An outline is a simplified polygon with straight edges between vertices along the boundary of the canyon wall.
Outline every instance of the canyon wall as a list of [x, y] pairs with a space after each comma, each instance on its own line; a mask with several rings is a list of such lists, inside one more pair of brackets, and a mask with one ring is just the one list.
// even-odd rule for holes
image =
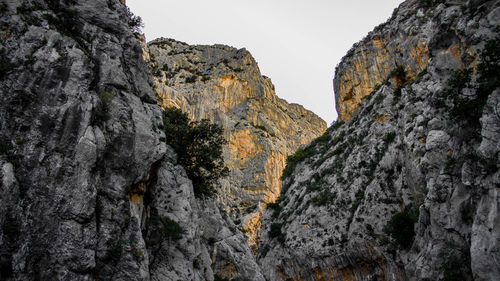
[[183, 168], [176, 164], [176, 154], [164, 141], [165, 135], [159, 128], [162, 123], [162, 114], [153, 89], [153, 79], [145, 62], [132, 16], [120, 0], [58, 1], [22, 1], [6, 0], [0, 4], [0, 164], [0, 280], [214, 280], [214, 276], [264, 281], [263, 277], [244, 236], [213, 199], [200, 200], [194, 197], [193, 187]]
[[[480, 36], [471, 34], [462, 34], [469, 22], [461, 22], [461, 26], [450, 26], [450, 17], [454, 15], [443, 15], [438, 19], [432, 9], [424, 9], [420, 6], [436, 4], [440, 1], [428, 1], [431, 4], [421, 4], [426, 1], [404, 1], [393, 13], [392, 17], [386, 22], [378, 26], [352, 48], [336, 68], [334, 84], [336, 107], [340, 119], [345, 121], [356, 111], [363, 98], [382, 85], [389, 78], [393, 79], [397, 86], [402, 83], [401, 78], [391, 73], [399, 67], [404, 71], [404, 79], [412, 80], [426, 69], [431, 58], [442, 60], [451, 67], [463, 67], [472, 63], [477, 57], [477, 52], [467, 36]], [[469, 5], [480, 5], [472, 1]], [[455, 5], [458, 3], [448, 4], [443, 5]], [[493, 18], [498, 15], [489, 16]], [[463, 6], [465, 11], [467, 7]]]
[[498, 267], [500, 229], [499, 208], [500, 94], [498, 78], [500, 68], [499, 1], [424, 1], [408, 0], [401, 4], [390, 19], [370, 33], [349, 51], [337, 68], [334, 81], [337, 106], [340, 120], [328, 129], [327, 133], [299, 151], [288, 160], [280, 198], [263, 216], [258, 261], [267, 280], [495, 280], [500, 278]]
[[260, 218], [267, 204], [275, 201], [279, 195], [281, 188], [280, 176], [285, 164], [286, 157], [296, 151], [298, 147], [323, 134], [326, 129], [326, 123], [313, 113], [296, 104], [290, 104], [277, 97], [270, 79], [262, 75], [255, 60], [247, 50], [220, 45], [209, 46], [197, 45], [193, 46], [170, 39], [156, 39], [145, 46], [145, 60], [149, 63], [154, 79], [154, 88], [157, 94], [158, 103], [163, 107], [176, 107], [182, 109], [193, 120], [208, 119], [224, 128], [224, 136], [228, 143], [224, 148], [224, 156], [225, 162], [230, 171], [229, 176], [221, 180], [218, 189], [218, 200], [225, 210], [248, 236], [250, 245], [257, 245], [260, 227]]

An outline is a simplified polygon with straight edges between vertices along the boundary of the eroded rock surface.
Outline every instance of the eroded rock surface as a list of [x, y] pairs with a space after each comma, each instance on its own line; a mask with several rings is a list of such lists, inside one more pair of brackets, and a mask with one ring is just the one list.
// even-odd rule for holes
[[[482, 5], [481, 1], [459, 1], [440, 5], [435, 1], [405, 1], [394, 11], [392, 17], [386, 22], [378, 26], [361, 41], [356, 43], [336, 68], [334, 83], [336, 107], [340, 120], [347, 120], [357, 109], [362, 100], [375, 89], [383, 84], [390, 77], [397, 86], [405, 82], [396, 76], [391, 76], [391, 72], [400, 66], [405, 70], [404, 79], [409, 80], [413, 79], [426, 69], [431, 59], [447, 65], [451, 68], [464, 67], [475, 63], [477, 52], [475, 47], [484, 35], [483, 25], [495, 26], [495, 21], [476, 18], [472, 17], [467, 19], [461, 16], [469, 11], [471, 7]], [[494, 19], [496, 12], [488, 13], [482, 14]], [[429, 3], [434, 7], [428, 7], [421, 3]]]
[[[151, 75], [143, 60], [140, 42], [132, 31], [123, 1], [115, 0], [61, 1], [20, 1], [9, 0], [0, 2], [0, 183], [0, 280], [214, 280], [214, 274], [256, 280], [264, 280], [243, 235], [233, 223], [222, 216], [215, 201], [194, 199], [192, 184], [181, 167], [176, 165], [175, 154], [161, 139], [165, 136], [158, 128], [162, 123], [161, 107], [157, 104]], [[232, 270], [224, 270], [226, 264], [232, 264]]]
[[261, 75], [256, 62], [248, 51], [222, 45], [206, 46], [193, 46], [170, 39], [158, 39], [149, 43], [145, 55], [154, 76], [154, 87], [158, 97], [158, 101], [163, 107], [174, 106], [180, 108], [194, 120], [209, 119], [223, 127], [228, 144], [224, 149], [224, 157], [230, 172], [229, 178], [222, 180], [219, 189], [219, 200], [241, 229], [247, 233], [251, 245], [256, 245], [259, 235], [261, 215], [267, 204], [275, 201], [281, 190], [280, 176], [285, 164], [286, 157], [295, 152], [300, 145], [306, 144], [326, 131], [326, 123], [313, 113], [296, 104], [290, 104], [276, 96], [270, 79]]
[[[500, 236], [499, 214], [499, 127], [498, 103], [500, 90], [491, 88], [483, 92], [484, 74], [479, 71], [487, 40], [497, 40], [490, 46], [498, 46], [499, 38], [497, 22], [492, 19], [499, 9], [500, 1], [458, 1], [422, 6], [425, 1], [405, 1], [395, 12], [393, 18], [375, 30], [353, 48], [338, 67], [335, 82], [339, 114], [345, 122], [339, 122], [328, 129], [327, 135], [316, 140], [297, 155], [283, 183], [283, 191], [277, 204], [264, 214], [258, 261], [267, 280], [495, 280], [500, 278], [498, 243]], [[404, 70], [401, 75], [390, 76], [391, 69], [399, 65]], [[495, 81], [492, 75], [487, 81]]]

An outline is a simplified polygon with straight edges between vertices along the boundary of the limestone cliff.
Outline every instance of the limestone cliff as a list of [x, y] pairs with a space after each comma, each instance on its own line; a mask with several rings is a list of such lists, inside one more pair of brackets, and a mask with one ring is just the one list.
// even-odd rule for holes
[[214, 276], [265, 281], [244, 236], [212, 199], [203, 200], [195, 199], [191, 182], [181, 166], [176, 165], [176, 155], [164, 142], [164, 133], [158, 129], [162, 115], [153, 90], [151, 74], [142, 58], [141, 46], [134, 33], [134, 22], [120, 0], [77, 0], [23, 1], [9, 0], [0, 2], [0, 276], [0, 280], [213, 280]]
[[[335, 83], [339, 114], [344, 121], [333, 124], [322, 136], [303, 146], [324, 131], [325, 123], [299, 105], [290, 105], [276, 97], [270, 80], [262, 76], [250, 53], [225, 46], [191, 46], [167, 38], [141, 45], [134, 21], [121, 0], [3, 0], [0, 9], [0, 280], [309, 280], [500, 280], [500, 202], [500, 0], [407, 0], [395, 11], [394, 16], [353, 47], [337, 68]], [[218, 200], [195, 198], [191, 180], [177, 161], [175, 152], [163, 141], [161, 106], [178, 105], [194, 119], [209, 118], [226, 129], [225, 158], [231, 169], [231, 176], [220, 183]]]
[[299, 105], [289, 103], [277, 97], [270, 79], [261, 75], [256, 62], [248, 51], [221, 45], [209, 46], [192, 46], [170, 39], [158, 39], [148, 43], [145, 59], [149, 63], [154, 79], [154, 86], [159, 104], [164, 107], [173, 106], [180, 108], [194, 120], [209, 119], [223, 127], [228, 144], [224, 150], [224, 157], [230, 172], [229, 178], [221, 180], [219, 191], [219, 200], [241, 229], [246, 232], [253, 246], [259, 238], [260, 218], [267, 203], [275, 202], [281, 190], [280, 178], [287, 156], [295, 152], [300, 145], [306, 144], [326, 131], [326, 123], [314, 114]]
[[[477, 27], [467, 26], [468, 22], [453, 23], [454, 14], [450, 14], [438, 16], [433, 9], [425, 9], [425, 5], [434, 5], [441, 1], [406, 1], [394, 11], [392, 16], [387, 22], [380, 25], [371, 32], [360, 42], [356, 43], [336, 68], [334, 84], [336, 107], [340, 120], [347, 120], [357, 109], [363, 98], [379, 87], [389, 78], [394, 79], [394, 83], [402, 83], [401, 78], [408, 80], [413, 79], [426, 69], [431, 58], [445, 61], [451, 67], [462, 67], [472, 64], [477, 57], [477, 52], [472, 41], [478, 40], [479, 34], [465, 33], [461, 30], [477, 30]], [[405, 72], [405, 77], [399, 77], [392, 72], [400, 66]], [[495, 22], [498, 15], [494, 14], [489, 17]], [[472, 1], [470, 5], [481, 5], [478, 1]], [[467, 12], [467, 7], [463, 5], [463, 12]], [[445, 3], [443, 5], [457, 5]], [[453, 13], [461, 13], [461, 10]]]
[[393, 17], [354, 46], [337, 68], [335, 79], [337, 109], [342, 120], [330, 127], [326, 134], [298, 152], [288, 161], [280, 200], [264, 214], [258, 261], [267, 280], [500, 280], [499, 260], [500, 222], [499, 210], [500, 162], [500, 82], [500, 33], [500, 1], [427, 1], [407, 0], [395, 11]]

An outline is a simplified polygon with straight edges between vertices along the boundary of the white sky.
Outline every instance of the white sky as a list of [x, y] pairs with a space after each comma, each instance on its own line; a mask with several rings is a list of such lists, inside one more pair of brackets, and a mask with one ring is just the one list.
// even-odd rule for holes
[[291, 103], [297, 103], [314, 112], [330, 124], [337, 116], [334, 103], [333, 80], [335, 67], [355, 42], [359, 41], [377, 25], [387, 20], [402, 0], [222, 0], [126, 0], [127, 4], [136, 15], [141, 16], [145, 25], [144, 32], [148, 41], [161, 37], [171, 38], [191, 44], [214, 44], [218, 43], [249, 50], [258, 63], [262, 74], [271, 78], [276, 88], [277, 95]]

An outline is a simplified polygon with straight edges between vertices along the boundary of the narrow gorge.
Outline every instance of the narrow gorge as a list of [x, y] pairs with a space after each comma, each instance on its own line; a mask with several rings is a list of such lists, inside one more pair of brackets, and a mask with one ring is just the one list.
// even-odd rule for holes
[[[173, 39], [159, 38], [148, 42], [138, 31], [138, 19], [121, 0], [1, 0], [0, 15], [0, 280], [201, 280], [217, 281], [436, 280], [500, 280], [500, 224], [499, 211], [500, 173], [500, 0], [407, 0], [394, 10], [393, 16], [355, 44], [336, 67], [333, 84], [338, 120], [327, 128], [326, 122], [309, 110], [278, 97], [270, 78], [263, 76], [249, 51], [222, 45], [190, 45]], [[215, 196], [195, 195], [193, 184], [174, 149], [166, 143], [163, 109], [180, 108], [192, 122], [207, 119], [223, 129], [222, 159], [230, 172], [215, 185]]]

